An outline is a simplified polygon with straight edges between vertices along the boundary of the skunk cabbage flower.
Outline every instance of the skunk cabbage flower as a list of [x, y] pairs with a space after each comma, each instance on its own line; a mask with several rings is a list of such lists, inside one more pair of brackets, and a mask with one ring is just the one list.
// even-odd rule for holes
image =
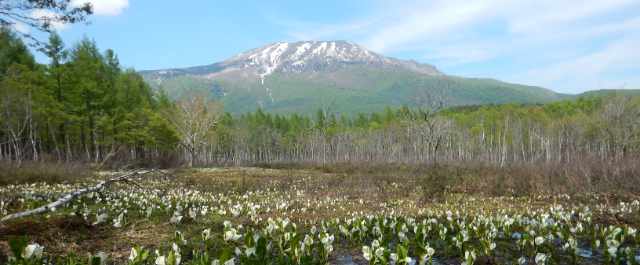
[[135, 260], [137, 257], [139, 253], [138, 252], [136, 248], [131, 248], [129, 259], [131, 261]]
[[395, 253], [391, 253], [390, 256], [391, 261], [393, 261], [393, 263], [397, 263], [398, 261], [398, 255]]
[[44, 247], [36, 243], [32, 244], [30, 244], [26, 246], [21, 255], [23, 259], [29, 259], [33, 257], [38, 258], [42, 257], [42, 252], [43, 254]]
[[120, 213], [120, 214], [113, 222], [113, 226], [117, 228], [123, 227], [122, 226], [124, 215], [124, 213]]
[[308, 246], [312, 246], [314, 241], [313, 238], [308, 235], [305, 235], [304, 242], [305, 245]]
[[178, 214], [174, 214], [170, 219], [170, 223], [173, 224], [179, 224], [183, 218], [183, 216]]
[[107, 213], [103, 213], [99, 215], [96, 215], [96, 220], [93, 224], [94, 226], [105, 222], [107, 220], [108, 216], [108, 214]]
[[224, 240], [227, 241], [235, 241], [241, 238], [241, 235], [237, 233], [237, 231], [233, 228], [232, 228], [228, 230], [224, 233]]
[[362, 249], [363, 255], [366, 261], [371, 261], [372, 257], [373, 257], [373, 253], [370, 247], [368, 246], [363, 246]]
[[522, 256], [524, 257], [520, 257], [518, 260], [518, 264], [520, 265], [524, 265], [528, 262], [527, 261], [526, 257]]
[[208, 240], [211, 236], [211, 229], [208, 228], [208, 229], [203, 230], [202, 235], [204, 241]]
[[256, 251], [256, 248], [254, 247], [249, 247], [251, 248], [247, 248], [245, 251], [245, 255], [247, 256], [250, 256], [255, 255]]
[[223, 264], [226, 265], [235, 265], [235, 258], [232, 258], [228, 260]]
[[616, 246], [612, 246], [607, 249], [608, 254], [613, 258], [615, 258], [617, 255], [618, 247]]
[[95, 256], [94, 254], [93, 258], [98, 258], [99, 260], [99, 264], [101, 265], [105, 265], [107, 263], [108, 255], [104, 252], [100, 251], [102, 252], [98, 252]]
[[473, 265], [476, 258], [476, 255], [475, 251], [465, 251], [465, 261], [461, 264], [468, 265]]
[[537, 265], [541, 265], [546, 263], [547, 258], [548, 258], [546, 254], [542, 253], [537, 253], [535, 257], [535, 262]]
[[435, 250], [432, 248], [428, 246], [426, 249], [426, 254], [428, 257], [432, 257], [435, 253]]
[[164, 256], [158, 256], [155, 261], [155, 264], [158, 265], [166, 265], [166, 257]]

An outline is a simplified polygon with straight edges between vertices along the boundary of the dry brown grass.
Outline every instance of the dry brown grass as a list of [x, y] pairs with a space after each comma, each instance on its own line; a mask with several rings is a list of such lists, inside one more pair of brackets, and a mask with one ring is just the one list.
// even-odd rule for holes
[[0, 161], [0, 185], [16, 184], [40, 182], [55, 183], [63, 183], [76, 182], [93, 176], [92, 170], [87, 165], [79, 163], [64, 163], [36, 162], [26, 161], [19, 164], [4, 161]]
[[0, 224], [0, 253], [9, 253], [7, 241], [13, 237], [27, 236], [30, 240], [47, 246], [47, 252], [58, 255], [64, 255], [68, 253], [75, 253], [81, 255], [103, 251], [108, 251], [113, 254], [114, 258], [123, 259], [129, 254], [131, 245], [158, 246], [172, 236], [174, 231], [168, 223], [149, 222], [145, 220], [139, 220], [122, 230], [115, 230], [110, 226], [93, 226], [78, 217], [57, 216], [48, 219], [42, 218], [34, 218], [19, 220], [6, 224]]
[[319, 165], [300, 165], [290, 164], [272, 165], [272, 168], [310, 168], [327, 173], [354, 176], [364, 176], [373, 182], [402, 179], [418, 184], [425, 188], [425, 199], [434, 199], [446, 192], [462, 193], [486, 196], [526, 196], [542, 194], [612, 193], [622, 196], [640, 196], [640, 159], [630, 158], [625, 160], [613, 161], [604, 161], [597, 159], [588, 159], [566, 163], [512, 164], [502, 167], [496, 165], [476, 162], [427, 164], [344, 163]]

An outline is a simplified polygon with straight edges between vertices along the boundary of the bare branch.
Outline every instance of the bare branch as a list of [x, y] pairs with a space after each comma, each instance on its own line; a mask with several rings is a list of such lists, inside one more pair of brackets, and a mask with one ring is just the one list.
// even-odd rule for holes
[[[70, 0], [17, 0], [8, 2], [0, 0], [0, 27], [12, 27], [18, 23], [41, 32], [51, 33], [56, 24], [71, 24], [85, 22], [87, 17], [94, 12], [90, 3], [86, 3], [82, 5], [73, 5]], [[20, 36], [31, 41], [30, 45], [36, 47], [42, 46], [44, 43], [39, 40], [29, 33], [15, 30]], [[47, 15], [34, 16], [35, 12], [43, 12]]]

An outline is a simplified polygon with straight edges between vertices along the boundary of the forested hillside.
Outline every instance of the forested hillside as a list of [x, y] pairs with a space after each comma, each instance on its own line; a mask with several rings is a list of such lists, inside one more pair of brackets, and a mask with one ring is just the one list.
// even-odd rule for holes
[[145, 158], [152, 159], [172, 150], [177, 140], [174, 133], [160, 113], [172, 104], [167, 98], [153, 92], [135, 71], [121, 68], [116, 54], [113, 50], [100, 51], [92, 40], [86, 39], [66, 49], [59, 36], [53, 34], [44, 49], [51, 62], [47, 65], [37, 64], [28, 49], [16, 35], [4, 28], [0, 32], [0, 131], [0, 159], [17, 161], [28, 160], [46, 160], [69, 161], [76, 160], [102, 162], [117, 152], [124, 152], [129, 159]]

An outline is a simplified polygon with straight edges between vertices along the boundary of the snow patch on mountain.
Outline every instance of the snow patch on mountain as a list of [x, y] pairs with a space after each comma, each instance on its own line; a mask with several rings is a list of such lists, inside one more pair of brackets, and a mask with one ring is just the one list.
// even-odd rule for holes
[[358, 45], [344, 41], [302, 41], [293, 43], [281, 42], [275, 43], [240, 54], [222, 63], [227, 67], [233, 67], [241, 69], [250, 68], [255, 69], [261, 84], [264, 85], [266, 77], [277, 71], [286, 72], [320, 71], [329, 67], [333, 67], [341, 65], [340, 63], [353, 64], [362, 64], [384, 66], [400, 66], [429, 74], [440, 74], [435, 68], [429, 65], [424, 65], [409, 61], [388, 58], [370, 51]]

